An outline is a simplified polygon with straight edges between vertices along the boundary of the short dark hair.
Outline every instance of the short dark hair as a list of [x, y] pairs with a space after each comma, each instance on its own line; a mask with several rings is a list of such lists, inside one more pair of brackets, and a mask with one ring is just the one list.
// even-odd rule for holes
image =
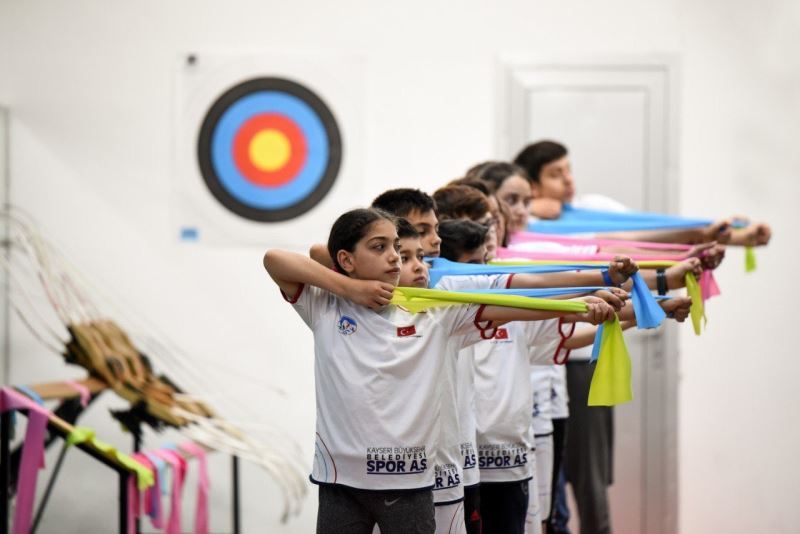
[[525, 169], [529, 176], [534, 182], [539, 183], [540, 179], [540, 172], [542, 167], [567, 155], [568, 153], [567, 148], [563, 145], [557, 142], [550, 140], [543, 140], [526, 146], [516, 157], [514, 162]]
[[340, 265], [337, 258], [338, 251], [343, 250], [353, 252], [357, 244], [368, 232], [371, 226], [378, 220], [387, 220], [396, 225], [396, 218], [385, 211], [373, 208], [361, 208], [348, 211], [340, 216], [334, 223], [330, 232], [327, 244], [328, 252], [337, 271], [344, 275], [348, 274]]
[[396, 218], [396, 225], [398, 234], [398, 238], [402, 239], [411, 238], [420, 238], [420, 233], [416, 229], [407, 219], [400, 217]]
[[452, 185], [441, 188], [434, 193], [433, 197], [436, 203], [437, 209], [437, 217], [441, 220], [467, 218], [473, 220], [481, 219], [489, 210], [488, 197], [476, 189], [465, 185]]
[[451, 261], [457, 261], [460, 256], [465, 253], [470, 253], [485, 243], [488, 228], [471, 220], [447, 220], [440, 223], [439, 230], [439, 235], [442, 239], [440, 251], [440, 256]]
[[399, 188], [386, 191], [374, 199], [371, 207], [380, 209], [400, 217], [405, 217], [415, 210], [424, 213], [428, 211], [436, 211], [436, 204], [433, 198], [429, 195], [418, 189], [404, 188]]
[[473, 166], [467, 173], [477, 179], [485, 181], [493, 184], [495, 191], [500, 188], [503, 182], [510, 177], [517, 175], [529, 181], [532, 181], [525, 169], [517, 164], [503, 161], [489, 161]]

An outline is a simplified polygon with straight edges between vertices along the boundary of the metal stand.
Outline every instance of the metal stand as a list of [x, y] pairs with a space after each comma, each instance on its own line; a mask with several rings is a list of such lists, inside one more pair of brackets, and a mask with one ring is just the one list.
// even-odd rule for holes
[[[9, 452], [11, 424], [11, 412], [0, 413], [0, 480], [2, 484], [0, 488], [0, 534], [9, 534], [9, 510], [11, 495], [10, 487], [11, 473], [11, 465]], [[118, 465], [83, 442], [74, 446], [107, 467], [115, 471], [119, 477], [119, 534], [126, 534], [127, 523], [128, 477], [132, 475], [128, 470]], [[67, 433], [53, 424], [48, 424], [48, 430], [66, 441]], [[23, 410], [14, 412], [27, 416], [27, 411]]]
[[233, 534], [240, 534], [240, 495], [239, 472], [239, 458], [236, 456], [232, 456], [232, 508], [233, 530]]
[[30, 534], [35, 534], [36, 531], [39, 525], [53, 488], [63, 463], [67, 451], [69, 447], [68, 443], [65, 441], [62, 445], [58, 458], [50, 477], [45, 491], [43, 495], [37, 511], [32, 525]]
[[[12, 413], [11, 411], [0, 414], [0, 534], [9, 534], [10, 504], [13, 493], [12, 489], [16, 484], [21, 448], [12, 454], [10, 447], [12, 436]], [[118, 473], [118, 502], [119, 534], [127, 534], [128, 519], [128, 501], [129, 495], [128, 480], [132, 473], [113, 462], [84, 443], [74, 446], [109, 468]], [[38, 508], [31, 529], [31, 534], [35, 533], [40, 524], [65, 458], [68, 447], [66, 443], [67, 434], [61, 429], [52, 424], [48, 424], [48, 445], [57, 438], [63, 439], [64, 443], [57, 459]], [[232, 534], [241, 534], [241, 522], [240, 501], [241, 497], [239, 459], [236, 455], [231, 457], [232, 511]], [[133, 448], [138, 453], [142, 446], [141, 432], [133, 432], [134, 439]], [[135, 534], [141, 534], [140, 518], [135, 519]], [[27, 416], [27, 411], [23, 410], [16, 413]], [[73, 414], [73, 421], [77, 418], [77, 414]], [[15, 463], [15, 453], [18, 457]]]

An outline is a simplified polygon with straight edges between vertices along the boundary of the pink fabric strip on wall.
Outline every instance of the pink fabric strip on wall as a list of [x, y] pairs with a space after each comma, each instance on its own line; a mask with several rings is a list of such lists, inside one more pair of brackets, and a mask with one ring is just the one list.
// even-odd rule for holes
[[28, 423], [23, 448], [17, 483], [17, 497], [12, 530], [13, 534], [28, 534], [30, 530], [38, 475], [38, 470], [44, 467], [44, 444], [45, 430], [51, 413], [26, 397], [9, 388], [1, 388], [0, 393], [0, 411], [4, 412], [24, 409], [28, 409]]
[[204, 449], [198, 445], [192, 442], [187, 442], [180, 445], [180, 448], [197, 459], [199, 471], [198, 474], [198, 483], [197, 500], [195, 516], [195, 534], [209, 534], [209, 520], [208, 503], [210, 483], [208, 473], [206, 453]]
[[181, 534], [182, 491], [184, 483], [187, 465], [185, 460], [181, 455], [174, 451], [167, 449], [161, 449], [151, 452], [155, 455], [167, 462], [173, 468], [170, 512], [165, 531], [166, 534]]

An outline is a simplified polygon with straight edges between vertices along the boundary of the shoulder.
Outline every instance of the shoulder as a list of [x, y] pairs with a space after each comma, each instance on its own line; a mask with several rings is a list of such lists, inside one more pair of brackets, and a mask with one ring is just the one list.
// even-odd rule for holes
[[573, 202], [574, 207], [580, 208], [597, 210], [621, 212], [628, 211], [628, 208], [623, 204], [607, 196], [596, 194], [590, 194], [586, 195], [582, 195]]

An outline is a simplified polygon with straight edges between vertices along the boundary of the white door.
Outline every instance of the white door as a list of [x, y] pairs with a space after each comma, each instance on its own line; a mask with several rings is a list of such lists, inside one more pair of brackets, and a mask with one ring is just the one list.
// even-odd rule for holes
[[[569, 148], [578, 194], [597, 193], [612, 197], [631, 208], [664, 212], [673, 211], [675, 194], [670, 166], [675, 164], [671, 97], [674, 93], [669, 65], [656, 62], [555, 63], [507, 60], [500, 67], [498, 138], [500, 157], [512, 158], [525, 144], [545, 138], [560, 141]], [[677, 355], [674, 335], [659, 333], [625, 335], [634, 365], [634, 402], [615, 408], [615, 482], [610, 491], [612, 528], [615, 534], [674, 534], [677, 523]]]

